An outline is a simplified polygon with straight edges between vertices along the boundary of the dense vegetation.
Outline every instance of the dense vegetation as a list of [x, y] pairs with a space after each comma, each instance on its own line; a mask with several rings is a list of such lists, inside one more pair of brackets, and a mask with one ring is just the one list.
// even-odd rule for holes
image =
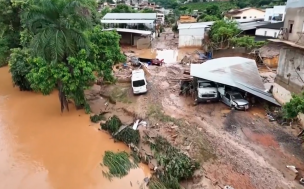
[[292, 119], [297, 117], [299, 113], [304, 113], [304, 92], [301, 94], [297, 95], [293, 94], [291, 100], [283, 106], [283, 113], [284, 117], [288, 119]]
[[238, 26], [236, 22], [232, 21], [217, 20], [211, 27], [209, 33], [209, 41], [205, 41], [205, 45], [209, 46], [213, 49], [228, 48], [233, 46], [236, 47], [244, 47], [249, 49], [256, 48], [263, 46], [265, 42], [255, 42], [254, 37], [248, 36], [243, 36], [241, 30], [238, 29]]
[[[61, 106], [61, 112], [65, 109], [69, 110], [69, 100], [73, 101], [77, 108], [85, 108], [88, 113], [89, 109], [84, 94], [84, 90], [90, 87], [95, 81], [97, 76], [102, 76], [104, 80], [113, 81], [112, 68], [113, 64], [126, 60], [120, 50], [119, 44], [120, 36], [115, 32], [103, 32], [99, 25], [95, 25], [99, 22], [99, 16], [96, 11], [97, 7], [95, 0], [47, 0], [43, 1], [37, 0], [31, 0], [24, 2], [12, 3], [12, 0], [0, 1], [5, 2], [8, 7], [8, 12], [1, 12], [0, 14], [5, 15], [0, 17], [1, 33], [0, 43], [4, 44], [0, 47], [0, 58], [1, 64], [5, 64], [8, 55], [9, 59], [10, 70], [14, 84], [22, 90], [33, 90], [48, 95], [57, 88], [59, 92], [59, 99]], [[5, 10], [1, 3], [0, 9]], [[9, 22], [6, 18], [14, 20]]]

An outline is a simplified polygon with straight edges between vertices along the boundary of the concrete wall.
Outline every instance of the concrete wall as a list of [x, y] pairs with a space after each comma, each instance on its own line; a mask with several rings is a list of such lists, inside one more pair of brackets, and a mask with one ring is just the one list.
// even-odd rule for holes
[[205, 27], [200, 27], [202, 28], [191, 28], [179, 29], [179, 42], [178, 47], [201, 47], [202, 45], [202, 39], [203, 41], [205, 31]]
[[280, 52], [278, 67], [277, 71], [277, 75], [275, 79], [276, 82], [288, 90], [294, 93], [301, 93], [302, 90], [303, 92], [304, 86], [304, 51], [296, 48], [282, 48]]
[[137, 49], [147, 49], [151, 47], [151, 40], [147, 37], [145, 38], [141, 38], [137, 40]]
[[[286, 10], [286, 14], [284, 24], [284, 28], [287, 28], [289, 31], [292, 23], [292, 31], [288, 33], [288, 41], [296, 42], [298, 44], [304, 45], [304, 35], [300, 40], [300, 37], [304, 31], [304, 5], [303, 6], [298, 8], [294, 8], [295, 4], [294, 6], [287, 6]], [[303, 3], [304, 4], [304, 1], [300, 1]]]
[[[139, 34], [131, 33], [123, 32], [119, 32], [119, 33], [121, 36], [120, 43], [126, 45], [137, 46], [137, 41], [142, 38], [146, 38], [144, 37]], [[151, 40], [148, 37], [149, 41]]]
[[264, 36], [277, 38], [277, 37], [279, 33], [279, 29], [275, 30], [277, 29], [260, 28], [257, 28], [255, 34], [255, 35], [260, 36]]

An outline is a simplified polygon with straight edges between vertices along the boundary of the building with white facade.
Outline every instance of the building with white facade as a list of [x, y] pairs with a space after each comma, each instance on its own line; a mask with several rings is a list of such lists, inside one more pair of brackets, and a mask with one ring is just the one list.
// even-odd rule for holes
[[272, 8], [268, 8], [265, 10], [265, 14], [264, 21], [269, 21], [273, 23], [276, 22], [283, 22], [286, 14], [285, 10], [286, 8], [285, 4], [284, 6], [275, 6]]
[[211, 27], [209, 26], [213, 24], [213, 22], [202, 22], [198, 23], [182, 24], [180, 24], [178, 25], [179, 35], [179, 41], [178, 46], [179, 48], [186, 47], [201, 47], [204, 37], [205, 33], [205, 29]]
[[278, 38], [279, 33], [281, 29], [284, 25], [284, 22], [278, 22], [276, 23], [271, 23], [264, 25], [256, 27], [255, 36], [255, 40], [258, 41], [264, 41], [268, 39], [274, 39]]
[[260, 9], [255, 8], [247, 7], [248, 8], [238, 9], [231, 10], [226, 13], [224, 18], [227, 19], [239, 21], [243, 21], [255, 19], [262, 19], [264, 20], [265, 15], [265, 11]]

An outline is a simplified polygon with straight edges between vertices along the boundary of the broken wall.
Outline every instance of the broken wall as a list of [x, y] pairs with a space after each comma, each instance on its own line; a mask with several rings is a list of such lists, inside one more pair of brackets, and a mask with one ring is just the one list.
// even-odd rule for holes
[[301, 93], [304, 88], [304, 50], [302, 50], [295, 48], [282, 48], [280, 52], [278, 67], [277, 71], [277, 75], [275, 79], [275, 82], [282, 86], [293, 93]]
[[146, 38], [143, 37], [137, 40], [137, 49], [147, 49], [151, 47], [151, 42], [150, 38], [146, 37]]

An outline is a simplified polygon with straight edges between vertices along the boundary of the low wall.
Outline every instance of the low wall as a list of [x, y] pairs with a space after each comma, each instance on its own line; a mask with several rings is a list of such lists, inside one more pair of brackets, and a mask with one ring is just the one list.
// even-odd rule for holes
[[248, 58], [254, 58], [254, 56], [249, 54], [247, 54], [251, 51], [249, 50], [244, 49], [246, 48], [236, 48], [232, 49], [226, 49], [214, 50], [213, 53], [213, 58], [230, 57], [236, 57], [236, 56]]

